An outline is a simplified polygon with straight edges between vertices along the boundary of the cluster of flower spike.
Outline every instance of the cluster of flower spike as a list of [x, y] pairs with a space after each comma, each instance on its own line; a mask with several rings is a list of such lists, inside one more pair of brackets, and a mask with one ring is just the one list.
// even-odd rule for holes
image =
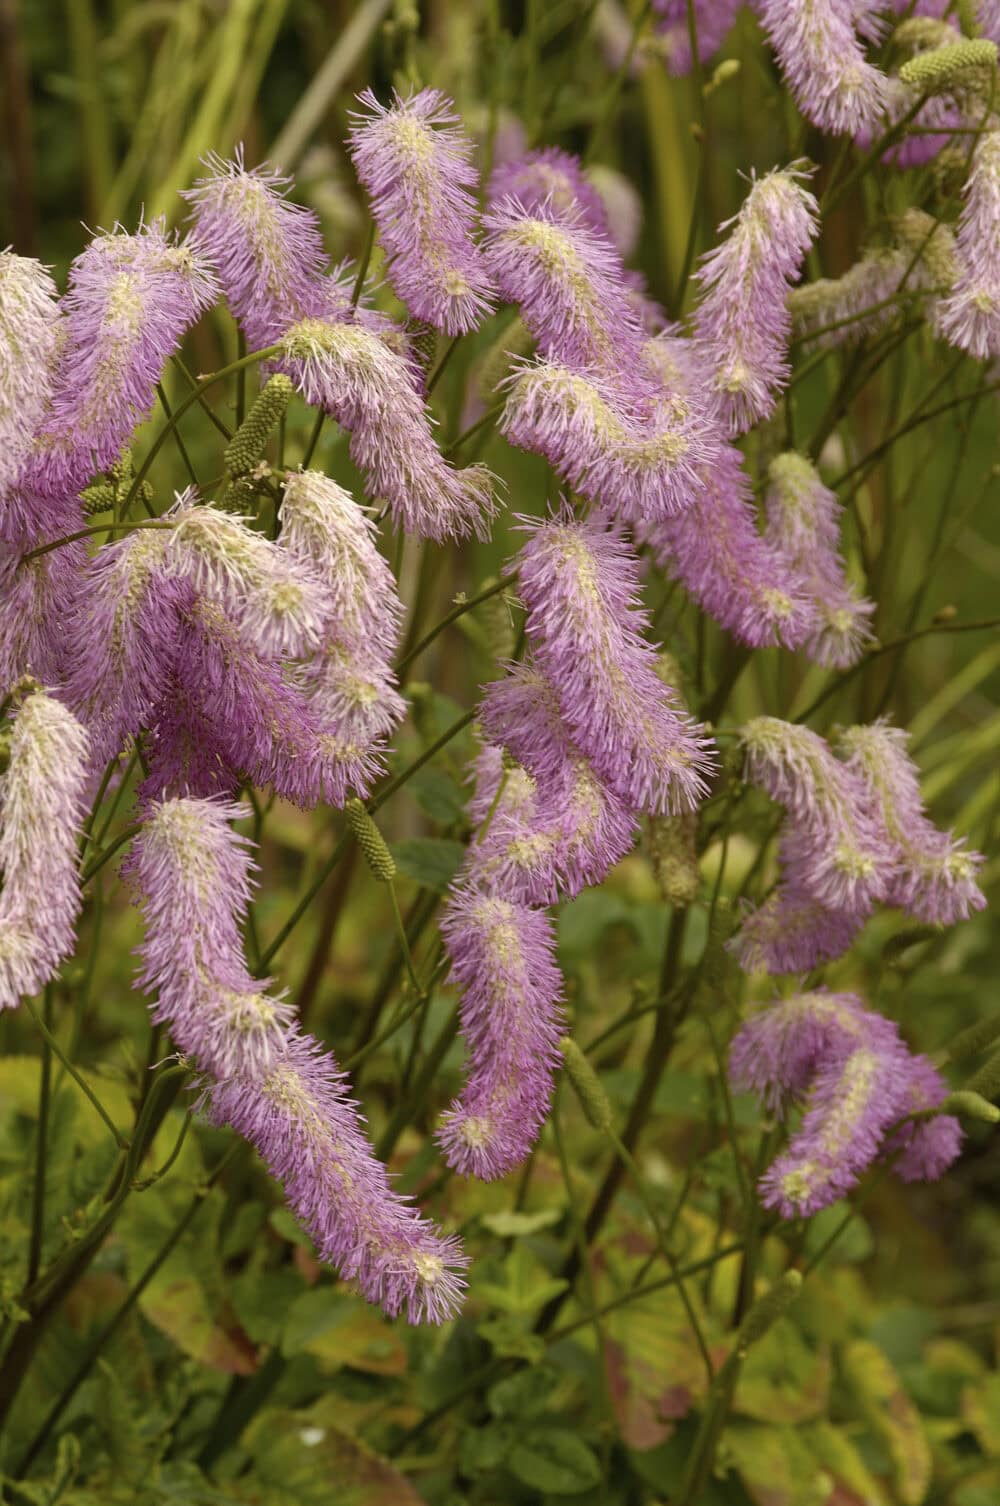
[[410, 1321], [439, 1321], [453, 1314], [462, 1296], [464, 1257], [456, 1240], [441, 1235], [406, 1198], [395, 1192], [367, 1140], [359, 1111], [332, 1056], [294, 1023], [288, 1003], [268, 993], [268, 980], [253, 979], [246, 967], [239, 934], [252, 888], [249, 844], [232, 830], [241, 808], [221, 800], [176, 798], [152, 804], [127, 864], [139, 890], [146, 923], [141, 984], [158, 994], [153, 1018], [166, 1022], [178, 1047], [204, 1074], [204, 1101], [211, 1118], [245, 1135], [283, 1186], [290, 1204], [322, 1256], [391, 1316], [405, 1310]]
[[729, 1073], [738, 1089], [756, 1091], [770, 1111], [784, 1119], [797, 1105], [804, 1104], [804, 1114], [785, 1151], [765, 1172], [759, 1186], [765, 1206], [777, 1208], [785, 1218], [807, 1216], [843, 1197], [877, 1158], [890, 1155], [895, 1172], [906, 1181], [937, 1179], [958, 1155], [962, 1137], [957, 1119], [943, 1114], [907, 1122], [908, 1117], [936, 1109], [948, 1094], [947, 1084], [924, 1056], [910, 1054], [893, 1022], [870, 1010], [854, 995], [815, 991], [775, 1001], [753, 1016], [733, 1039]]
[[926, 816], [920, 796], [918, 773], [906, 750], [907, 734], [883, 721], [842, 730], [838, 738], [839, 758], [825, 740], [809, 729], [771, 717], [757, 717], [742, 728], [748, 777], [787, 809], [780, 850], [782, 874], [777, 888], [760, 906], [746, 914], [733, 946], [744, 968], [778, 973], [806, 971], [846, 951], [878, 901], [901, 907], [914, 918], [928, 924], [951, 924], [986, 904], [974, 877], [983, 859], [950, 834], [937, 829]]

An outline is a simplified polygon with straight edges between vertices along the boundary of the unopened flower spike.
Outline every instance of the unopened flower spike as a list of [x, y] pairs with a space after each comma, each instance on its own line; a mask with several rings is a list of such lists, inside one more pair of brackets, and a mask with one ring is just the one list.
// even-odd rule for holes
[[32, 473], [34, 485], [55, 496], [73, 495], [92, 477], [115, 463], [134, 430], [152, 408], [161, 371], [189, 328], [215, 300], [219, 288], [209, 269], [189, 244], [173, 241], [157, 221], [130, 235], [119, 230], [95, 237], [72, 265], [66, 299], [65, 338], [60, 348], [49, 410], [39, 437], [37, 458]]
[[55, 976], [61, 963], [73, 953], [80, 894], [77, 860], [77, 839], [84, 812], [88, 767], [88, 740], [84, 728], [62, 703], [30, 681], [14, 695], [3, 771], [0, 775], [0, 871], [4, 881], [0, 896], [0, 1010], [15, 1007], [22, 997], [35, 994]]
[[468, 1052], [467, 1080], [463, 1091], [445, 1115], [437, 1135], [449, 1166], [488, 1181], [504, 1175], [527, 1157], [548, 1110], [563, 1030], [561, 1001], [562, 983], [554, 958], [553, 926], [545, 912], [473, 889], [453, 891], [440, 926], [452, 965], [451, 979], [463, 989], [459, 1016]]
[[997, 225], [1000, 218], [1000, 130], [988, 130], [981, 135], [976, 145], [965, 193], [965, 203], [959, 222], [956, 245], [957, 273], [953, 290], [940, 306], [939, 327], [945, 338], [954, 346], [979, 359], [996, 359], [1000, 354], [1000, 252], [997, 248]]
[[269, 436], [284, 415], [294, 391], [293, 383], [285, 373], [275, 373], [268, 378], [251, 407], [246, 417], [226, 447], [223, 458], [226, 475], [232, 481], [251, 477], [263, 456]]
[[787, 286], [797, 278], [803, 259], [815, 235], [818, 211], [815, 197], [802, 185], [807, 173], [796, 164], [755, 179], [738, 215], [720, 229], [730, 228], [726, 240], [704, 257], [697, 275], [703, 291], [695, 316], [695, 329], [713, 371], [713, 389], [723, 418], [732, 433], [741, 433], [771, 413], [788, 374], [786, 350], [791, 320], [786, 306]]
[[471, 161], [472, 144], [462, 132], [451, 101], [438, 90], [428, 88], [402, 99], [397, 93], [389, 107], [381, 106], [370, 89], [358, 96], [362, 109], [351, 113], [350, 149], [359, 178], [369, 194], [372, 210], [387, 257], [387, 272], [393, 287], [413, 315], [455, 337], [477, 327], [491, 311], [492, 282], [473, 236], [478, 175]]
[[878, 820], [882, 823], [897, 859], [897, 867], [886, 897], [887, 903], [900, 905], [919, 920], [934, 924], [951, 924], [986, 906], [986, 899], [976, 883], [976, 875], [983, 861], [982, 855], [967, 849], [964, 842], [935, 827], [926, 814], [919, 790], [919, 773], [907, 751], [908, 733], [881, 720], [869, 725], [852, 726], [841, 733], [838, 746], [847, 758], [848, 767], [859, 779]]
[[857, 661], [872, 633], [867, 623], [875, 605], [861, 597], [846, 576], [840, 549], [839, 522], [842, 509], [834, 493], [825, 487], [810, 460], [794, 451], [776, 457], [768, 468], [768, 489], [766, 495], [767, 535], [800, 583], [815, 612], [818, 628], [802, 645], [806, 653], [823, 666], [844, 669]]
[[854, 134], [867, 127], [876, 127], [885, 101], [886, 76], [867, 60], [857, 31], [861, 7], [850, 0], [757, 0], [757, 12], [801, 113], [820, 129], [835, 134]]

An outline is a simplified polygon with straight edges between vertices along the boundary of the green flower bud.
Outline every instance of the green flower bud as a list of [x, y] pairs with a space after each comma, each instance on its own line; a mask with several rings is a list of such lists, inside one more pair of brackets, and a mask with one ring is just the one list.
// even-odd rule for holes
[[966, 1089], [951, 1093], [940, 1106], [940, 1112], [954, 1114], [960, 1117], [992, 1123], [1000, 1122], [1000, 1109], [977, 1092]]
[[291, 380], [282, 373], [271, 376], [256, 398], [246, 417], [227, 446], [224, 455], [225, 471], [232, 480], [249, 476], [263, 456], [268, 437], [285, 412], [295, 389]]
[[611, 1103], [596, 1073], [584, 1053], [571, 1037], [565, 1036], [560, 1040], [560, 1049], [563, 1055], [565, 1068], [589, 1123], [596, 1129], [606, 1133], [613, 1127], [614, 1119]]
[[966, 40], [919, 53], [901, 66], [899, 76], [906, 84], [926, 94], [944, 92], [957, 83], [967, 83], [970, 70], [995, 68], [997, 60], [997, 48], [995, 43], [986, 39]]
[[353, 798], [344, 808], [348, 825], [374, 877], [383, 882], [390, 882], [397, 871], [394, 859], [381, 833], [362, 802]]
[[736, 1346], [737, 1352], [744, 1352], [754, 1343], [761, 1339], [797, 1298], [802, 1285], [802, 1274], [796, 1270], [788, 1270], [773, 1287], [753, 1304], [743, 1321], [739, 1330]]

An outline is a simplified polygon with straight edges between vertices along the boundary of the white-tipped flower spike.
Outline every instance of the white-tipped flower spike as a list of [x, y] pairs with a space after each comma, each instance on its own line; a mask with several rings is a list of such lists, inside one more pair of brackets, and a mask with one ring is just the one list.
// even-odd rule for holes
[[368, 192], [382, 244], [387, 254], [389, 280], [412, 315], [454, 336], [475, 328], [490, 312], [493, 286], [473, 234], [478, 175], [471, 162], [472, 144], [461, 132], [452, 102], [436, 89], [425, 89], [403, 100], [397, 93], [388, 109], [380, 105], [370, 89], [358, 96], [363, 109], [351, 113], [350, 149], [360, 180]]
[[293, 1009], [281, 998], [267, 995], [269, 980], [253, 979], [246, 967], [240, 934], [251, 893], [252, 864], [248, 841], [236, 833], [231, 823], [247, 813], [237, 805], [221, 800], [179, 798], [151, 804], [124, 869], [135, 878], [147, 930], [140, 952], [143, 962], [140, 985], [156, 997], [152, 1018], [168, 1025], [176, 1045], [204, 1071], [219, 1079], [237, 1075], [255, 1082], [280, 1059]]
[[457, 1171], [490, 1180], [505, 1174], [527, 1157], [547, 1112], [563, 1029], [560, 974], [554, 960], [554, 932], [546, 913], [474, 890], [453, 892], [440, 927], [452, 962], [452, 979], [462, 987], [461, 1020], [469, 1055], [468, 1078], [462, 1094], [445, 1115], [438, 1137], [448, 1162]]
[[951, 924], [986, 906], [986, 900], [974, 878], [983, 861], [982, 855], [966, 849], [964, 842], [939, 829], [927, 818], [920, 795], [918, 770], [907, 752], [908, 734], [882, 719], [870, 725], [847, 728], [839, 737], [839, 748], [847, 757], [849, 769], [861, 780], [875, 817], [882, 822], [899, 864], [886, 896], [887, 902], [901, 906], [917, 919], [929, 924]]
[[713, 763], [712, 745], [657, 674], [655, 649], [643, 636], [648, 618], [639, 605], [639, 564], [619, 529], [600, 514], [581, 522], [566, 511], [553, 519], [524, 521], [530, 535], [517, 560], [521, 594], [528, 608], [527, 632], [538, 665], [550, 684], [571, 739], [602, 780], [634, 810], [662, 813], [694, 808], [704, 796]]
[[244, 633], [251, 644], [269, 657], [300, 657], [319, 643], [332, 606], [330, 595], [309, 563], [297, 560], [235, 516], [211, 506], [197, 506], [193, 488], [189, 488], [178, 497], [171, 517], [176, 518], [164, 555], [164, 572], [187, 580], [196, 594], [220, 608]]
[[804, 256], [816, 233], [818, 213], [815, 197], [802, 186], [806, 173], [797, 165], [755, 179], [738, 215], [719, 229], [731, 228], [728, 237], [704, 258], [697, 275], [704, 292], [695, 315], [696, 332], [713, 370], [713, 384], [722, 417], [732, 433], [742, 433], [771, 412], [788, 375], [786, 352], [791, 320], [786, 305], [788, 285], [797, 278]]
[[59, 313], [56, 286], [47, 269], [36, 260], [0, 250], [0, 538], [10, 537], [4, 497], [22, 472], [50, 396], [51, 378], [59, 340]]
[[77, 834], [83, 816], [88, 760], [87, 733], [69, 710], [41, 688], [26, 692], [6, 728], [1, 728], [10, 762], [0, 778], [0, 871], [4, 877], [0, 900], [0, 1009], [15, 1007], [22, 997], [36, 993], [55, 976], [60, 964], [73, 952], [80, 894], [77, 860]]
[[862, 7], [854, 0], [757, 0], [757, 12], [780, 62], [781, 69], [804, 116], [822, 130], [835, 134], [854, 133], [876, 125], [885, 105], [886, 76], [867, 61], [857, 33]]
[[491, 472], [479, 465], [457, 471], [448, 465], [434, 441], [429, 419], [406, 362], [373, 332], [357, 324], [309, 318], [287, 330], [284, 340], [285, 354], [282, 365], [311, 404], [322, 407], [351, 433], [350, 455], [365, 475], [370, 495], [386, 499], [398, 526], [436, 540], [473, 534], [485, 537], [494, 509]]
[[836, 758], [826, 742], [810, 729], [772, 717], [756, 717], [740, 729], [747, 760], [747, 777], [786, 807], [793, 821], [786, 838], [795, 853], [796, 869], [814, 897], [829, 908], [865, 912], [875, 900], [884, 899], [898, 862], [882, 826], [871, 814], [859, 776]]
[[64, 627], [66, 639], [64, 697], [90, 731], [92, 761], [100, 769], [121, 750], [127, 738], [138, 733], [153, 708], [167, 690], [181, 629], [180, 611], [186, 603], [190, 588], [167, 572], [168, 533], [164, 530], [137, 530], [97, 551], [80, 575]]
[[1000, 354], [1000, 211], [1000, 131], [991, 130], [984, 133], [976, 144], [971, 171], [966, 188], [966, 200], [959, 223], [956, 252], [958, 268], [954, 290], [941, 306], [939, 320], [941, 332], [951, 344], [979, 359], [996, 359]]
[[132, 236], [118, 231], [95, 238], [71, 267], [65, 336], [54, 377], [51, 409], [39, 438], [37, 459], [32, 474], [35, 485], [55, 496], [70, 494], [118, 460], [133, 431], [152, 406], [163, 367], [186, 331], [217, 296], [217, 283], [189, 246], [171, 241], [158, 221]]
[[22, 563], [21, 545], [0, 544], [0, 682], [8, 686], [23, 675], [30, 674], [43, 683], [56, 684], [64, 682], [66, 671], [66, 644], [64, 627], [68, 603], [74, 599], [87, 557], [85, 540], [78, 540]]
[[857, 661], [871, 635], [867, 620], [874, 610], [874, 604], [862, 598], [847, 579], [840, 551], [839, 522], [842, 509], [834, 493], [824, 486], [814, 466], [802, 455], [789, 451], [775, 458], [769, 467], [766, 498], [767, 535], [799, 581], [817, 616], [817, 629], [803, 644], [806, 654], [825, 667], [845, 668]]

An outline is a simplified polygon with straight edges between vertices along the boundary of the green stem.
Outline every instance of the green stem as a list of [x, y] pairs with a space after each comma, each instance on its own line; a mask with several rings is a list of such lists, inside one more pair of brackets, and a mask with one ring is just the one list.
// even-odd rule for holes
[[138, 521], [106, 522], [89, 525], [68, 535], [63, 536], [36, 547], [22, 555], [19, 561], [19, 566], [80, 539], [104, 533], [130, 532], [145, 529], [170, 529], [176, 526], [174, 521], [156, 518]]
[[44, 995], [45, 1025], [39, 1018], [30, 1000], [24, 1001], [43, 1034], [36, 1147], [35, 1175], [33, 1191], [31, 1231], [26, 1284], [31, 1286], [37, 1278], [40, 1269], [44, 1229], [44, 1212], [46, 1183], [48, 1124], [51, 1098], [52, 1048], [48, 1025], [52, 1019], [53, 991], [51, 983], [46, 986]]
[[[128, 1148], [128, 1143], [96, 1095], [62, 1050], [51, 1030], [51, 1002], [49, 985], [46, 990], [45, 1018], [40, 1018], [31, 1000], [25, 999], [25, 1006], [43, 1038], [45, 1049], [43, 1060], [43, 1090], [45, 1086], [45, 1077], [50, 1071], [52, 1054], [58, 1058], [63, 1068], [75, 1081], [105, 1124], [118, 1147], [124, 1150]], [[33, 1284], [37, 1272], [37, 1268], [27, 1284]]]
[[401, 674], [445, 629], [469, 611], [512, 585], [516, 580], [516, 576], [510, 575], [499, 580], [473, 597], [459, 603], [450, 611], [410, 649], [401, 657], [396, 666], [397, 676]]
[[[197, 488], [199, 482], [182, 437], [179, 430], [175, 427], [172, 431], [176, 447], [180, 455], [183, 464], [188, 473], [191, 483]], [[158, 396], [165, 415], [168, 421], [172, 418], [172, 410], [163, 383], [159, 382], [156, 386]]]

